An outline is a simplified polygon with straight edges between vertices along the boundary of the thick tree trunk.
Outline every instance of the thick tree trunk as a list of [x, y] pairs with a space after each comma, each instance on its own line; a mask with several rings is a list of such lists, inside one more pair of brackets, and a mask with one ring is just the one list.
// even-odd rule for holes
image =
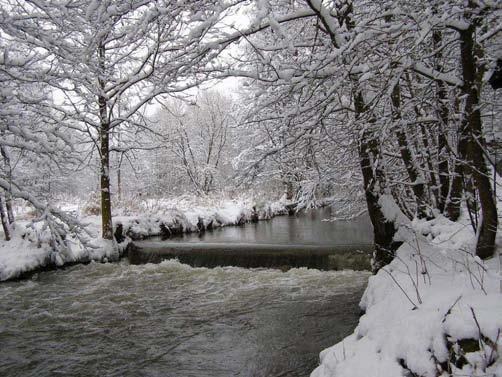
[[[383, 182], [381, 182], [383, 175], [379, 166], [375, 162], [378, 156], [378, 141], [368, 131], [364, 131], [361, 137], [359, 145], [359, 158], [362, 174], [368, 213], [374, 229], [374, 236], [375, 250], [373, 256], [372, 268], [374, 273], [387, 264], [391, 262], [398, 245], [393, 239], [396, 232], [395, 224], [387, 220], [383, 213], [379, 204], [380, 192]], [[362, 94], [359, 91], [354, 97], [356, 113], [356, 118], [360, 118], [365, 112], [365, 106]]]
[[[476, 61], [482, 57], [477, 53], [474, 38], [476, 25], [472, 22], [469, 28], [460, 32], [460, 46], [462, 74], [464, 83], [462, 93], [465, 98], [465, 105], [462, 123], [465, 123], [465, 129], [468, 130], [467, 156], [479, 197], [482, 214], [478, 228], [478, 238], [476, 248], [476, 254], [483, 259], [493, 255], [495, 248], [495, 241], [498, 223], [496, 205], [484, 156], [485, 142], [482, 133], [482, 125], [479, 100], [479, 92], [482, 75], [476, 67]], [[474, 5], [470, 4], [473, 9]]]
[[384, 266], [391, 262], [398, 245], [392, 240], [396, 232], [395, 224], [386, 219], [378, 203], [380, 195], [375, 192], [375, 185], [374, 183], [376, 179], [373, 173], [370, 151], [374, 149], [372, 145], [375, 141], [369, 140], [363, 135], [360, 140], [359, 153], [360, 164], [363, 176], [363, 180], [365, 191], [365, 195], [369, 216], [373, 226], [374, 232], [374, 236], [375, 250], [373, 256], [372, 268], [374, 273]]
[[399, 82], [393, 88], [391, 96], [393, 111], [393, 121], [396, 128], [395, 132], [400, 149], [400, 153], [409, 177], [409, 178], [415, 198], [417, 207], [416, 214], [418, 218], [424, 218], [428, 217], [427, 208], [427, 200], [425, 190], [425, 183], [418, 170], [413, 159], [412, 155], [405, 132], [402, 129], [399, 123], [401, 119], [400, 106], [401, 100]]
[[[111, 206], [110, 179], [110, 162], [109, 139], [110, 123], [109, 123], [107, 107], [107, 99], [104, 92], [105, 85], [103, 80], [100, 77], [99, 81], [101, 92], [98, 97], [100, 123], [99, 132], [100, 154], [100, 179], [101, 201], [102, 233], [102, 237], [109, 240], [113, 239], [113, 232]], [[98, 50], [100, 66], [102, 70], [102, 74], [104, 75], [105, 47], [101, 45]]]

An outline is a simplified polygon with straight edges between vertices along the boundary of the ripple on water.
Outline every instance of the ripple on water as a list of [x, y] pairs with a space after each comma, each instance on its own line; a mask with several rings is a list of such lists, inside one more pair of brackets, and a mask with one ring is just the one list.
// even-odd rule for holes
[[92, 264], [39, 274], [34, 280], [0, 284], [0, 375], [5, 376], [168, 376], [267, 376], [283, 373], [288, 376], [305, 376], [316, 366], [319, 351], [337, 341], [353, 330], [358, 318], [358, 303], [369, 274], [364, 272], [344, 271], [324, 272], [302, 268], [287, 271], [225, 267], [211, 269], [190, 267], [174, 261], [165, 261], [156, 265], [131, 266], [125, 262], [112, 264]]

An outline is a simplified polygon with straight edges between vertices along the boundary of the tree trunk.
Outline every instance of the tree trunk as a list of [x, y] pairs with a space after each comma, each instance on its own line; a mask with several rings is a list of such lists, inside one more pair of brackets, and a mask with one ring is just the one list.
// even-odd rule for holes
[[[429, 183], [425, 183], [427, 188], [427, 194], [432, 203], [433, 199], [437, 208], [440, 201], [439, 187], [433, 163], [431, 150], [436, 147], [437, 147], [423, 123], [419, 123], [419, 127], [421, 135], [422, 147], [417, 150], [423, 150], [426, 167], [428, 171], [426, 175], [429, 179]], [[415, 99], [416, 97], [414, 93], [413, 88], [409, 74], [405, 74], [406, 81], [411, 98]], [[417, 103], [414, 106], [414, 111], [417, 118], [421, 118], [421, 113]]]
[[[384, 175], [378, 163], [379, 152], [378, 141], [370, 132], [366, 131], [361, 134], [358, 147], [360, 165], [363, 177], [363, 182], [368, 211], [374, 230], [374, 236], [375, 250], [373, 256], [372, 267], [374, 274], [382, 267], [391, 262], [399, 244], [393, 241], [394, 236], [396, 232], [395, 224], [391, 221], [387, 221], [378, 202], [384, 185]], [[367, 111], [366, 105], [361, 91], [356, 80], [352, 81], [356, 88], [353, 95], [356, 119], [360, 119]], [[344, 5], [344, 11], [338, 13], [338, 21], [340, 25], [345, 24], [346, 28], [350, 31], [356, 26], [352, 16], [353, 9], [351, 1]], [[316, 12], [319, 18], [329, 32], [329, 25], [311, 1], [308, 1], [309, 6]], [[329, 33], [333, 44], [336, 49], [340, 48], [333, 33]], [[376, 121], [373, 117], [370, 120], [370, 125]]]
[[0, 194], [0, 217], [6, 241], [10, 241], [11, 239], [11, 233], [10, 226], [5, 210], [2, 197]]
[[[480, 52], [476, 50], [474, 38], [476, 27], [475, 22], [471, 21], [469, 28], [460, 32], [461, 67], [464, 84], [462, 88], [462, 93], [465, 98], [465, 105], [462, 123], [465, 123], [465, 128], [468, 132], [467, 155], [468, 161], [472, 168], [472, 175], [478, 192], [482, 214], [478, 228], [478, 238], [476, 246], [476, 254], [483, 259], [492, 256], [495, 250], [495, 241], [498, 223], [496, 206], [484, 154], [486, 144], [482, 134], [482, 125], [479, 100], [479, 91], [483, 72], [479, 72], [476, 66], [476, 61], [481, 60]], [[471, 10], [475, 7], [470, 1]]]
[[283, 182], [284, 188], [284, 192], [286, 195], [286, 200], [293, 200], [294, 196], [294, 186], [291, 180], [288, 179]]
[[457, 221], [460, 216], [460, 212], [463, 190], [463, 182], [464, 168], [469, 171], [468, 166], [464, 166], [467, 155], [467, 147], [469, 138], [466, 132], [465, 127], [461, 125], [458, 138], [457, 154], [451, 186], [448, 197], [447, 197], [445, 213], [448, 218], [453, 221]]
[[431, 150], [436, 146], [429, 143], [430, 134], [425, 128], [424, 124], [420, 124], [420, 131], [422, 139], [422, 144], [424, 148], [424, 157], [426, 161], [426, 166], [428, 171], [427, 175], [429, 179], [430, 183], [426, 185], [428, 189], [428, 195], [431, 201], [431, 202], [435, 201], [435, 208], [439, 208], [440, 198], [440, 189], [438, 185], [438, 182], [435, 171], [431, 154]]
[[[100, 178], [101, 200], [102, 234], [102, 238], [112, 240], [113, 238], [113, 232], [111, 208], [110, 177], [110, 162], [109, 139], [110, 124], [109, 123], [107, 107], [107, 99], [104, 91], [105, 87], [104, 80], [100, 77], [99, 82], [101, 92], [98, 97], [100, 124], [99, 131], [100, 153]], [[98, 49], [100, 67], [101, 69], [101, 74], [104, 75], [105, 65], [105, 47], [101, 44]]]
[[120, 156], [118, 163], [117, 170], [117, 193], [119, 202], [122, 202], [123, 195], [122, 194], [122, 165], [123, 161], [124, 153], [121, 153]]
[[[117, 169], [117, 192], [118, 200], [121, 204], [122, 200], [122, 165], [124, 156], [124, 152], [121, 152], [118, 158]], [[120, 130], [119, 130], [117, 138], [117, 143], [118, 147], [121, 147], [122, 143], [121, 142], [121, 134]], [[120, 105], [119, 108], [120, 110]], [[120, 117], [120, 112], [119, 115]]]
[[[386, 219], [380, 207], [379, 202], [383, 173], [380, 168], [375, 162], [378, 156], [378, 141], [368, 131], [364, 131], [360, 139], [359, 148], [359, 158], [362, 174], [366, 200], [369, 216], [373, 226], [375, 249], [373, 256], [372, 267], [374, 273], [384, 266], [391, 262], [398, 245], [393, 240], [396, 230], [394, 223]], [[356, 112], [356, 118], [360, 118], [366, 110], [362, 93], [358, 92], [354, 97], [355, 108]]]
[[[9, 224], [13, 224], [15, 221], [12, 204], [12, 195], [10, 190], [5, 190], [5, 206], [7, 211], [7, 215]], [[5, 146], [0, 146], [0, 152], [4, 161], [4, 165], [8, 174], [9, 183], [12, 179], [12, 169], [9, 154]]]
[[12, 227], [15, 221], [15, 220], [12, 203], [12, 196], [11, 192], [7, 190], [6, 192], [5, 190], [5, 198], [7, 214], [8, 220]]
[[393, 88], [391, 96], [393, 112], [393, 121], [396, 128], [395, 132], [400, 149], [400, 153], [409, 177], [411, 183], [417, 206], [416, 215], [419, 219], [428, 217], [427, 210], [427, 201], [425, 191], [425, 184], [423, 179], [419, 173], [412, 156], [405, 132], [401, 129], [402, 125], [399, 124], [401, 119], [400, 106], [401, 100], [399, 82]]
[[449, 155], [448, 148], [448, 143], [447, 138], [445, 132], [446, 127], [445, 126], [444, 120], [442, 120], [438, 132], [438, 162], [439, 184], [439, 189], [438, 208], [441, 213], [444, 213], [446, 206], [450, 189]]
[[[450, 156], [447, 136], [449, 121], [449, 114], [447, 93], [446, 84], [442, 81], [436, 79], [436, 95], [438, 108], [437, 109], [438, 121], [437, 151], [439, 182], [439, 193], [438, 210], [444, 214], [450, 190], [450, 183], [449, 158]], [[442, 31], [435, 29], [432, 34], [433, 48], [436, 51], [434, 69], [439, 72], [443, 72], [442, 61], [442, 52], [441, 48], [442, 40]], [[453, 217], [458, 218], [460, 212], [460, 207], [451, 209]], [[434, 6], [433, 12], [435, 15], [438, 11]], [[460, 187], [456, 187], [457, 192]], [[449, 213], [446, 215], [449, 217]]]
[[477, 192], [473, 180], [472, 176], [465, 176], [464, 174], [463, 184], [465, 195], [465, 201], [469, 215], [469, 216], [473, 230], [476, 234], [478, 227], [478, 221], [479, 223], [478, 214], [479, 208], [477, 198]]
[[122, 172], [120, 164], [117, 168], [117, 193], [119, 202], [123, 201], [122, 200], [122, 180], [121, 175], [122, 177], [121, 170]]

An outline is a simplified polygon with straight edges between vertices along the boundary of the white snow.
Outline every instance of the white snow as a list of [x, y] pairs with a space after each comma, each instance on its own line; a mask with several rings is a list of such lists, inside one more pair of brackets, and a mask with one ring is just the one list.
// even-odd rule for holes
[[[80, 221], [85, 224], [92, 237], [89, 247], [84, 247], [75, 239], [68, 237], [70, 248], [64, 253], [57, 253], [52, 250], [48, 230], [42, 228], [41, 223], [34, 226], [27, 220], [19, 220], [11, 241], [0, 241], [0, 281], [16, 278], [24, 273], [48, 266], [60, 266], [70, 263], [97, 261], [116, 261], [124, 251], [132, 237], [138, 239], [161, 235], [161, 225], [170, 229], [182, 226], [182, 232], [198, 231], [198, 224], [201, 220], [206, 227], [211, 222], [213, 227], [232, 225], [250, 221], [254, 207], [260, 219], [266, 219], [278, 215], [287, 213], [286, 205], [288, 201], [258, 202], [252, 198], [229, 199], [223, 200], [185, 196], [173, 199], [149, 200], [142, 202], [134, 209], [120, 208], [114, 211], [113, 221], [114, 227], [121, 223], [127, 237], [120, 245], [113, 241], [104, 240], [100, 237], [101, 227], [101, 216], [81, 216]], [[62, 203], [61, 209], [68, 212], [77, 213], [80, 207], [74, 204]]]
[[[310, 376], [315, 377], [401, 376], [412, 375], [432, 377], [456, 375], [469, 376], [502, 376], [502, 361], [500, 357], [502, 350], [502, 295], [499, 289], [498, 264], [495, 258], [483, 262], [473, 255], [474, 235], [466, 220], [454, 223], [441, 216], [431, 221], [416, 220], [403, 226], [407, 228], [405, 243], [400, 247], [394, 260], [369, 279], [369, 283], [360, 303], [361, 308], [365, 310], [354, 333], [339, 343], [321, 352], [321, 364]], [[481, 349], [472, 353], [460, 348], [458, 341], [472, 338]], [[400, 213], [383, 199], [386, 216], [399, 221]], [[463, 354], [467, 363], [454, 365], [454, 359]], [[450, 370], [443, 370], [447, 363]]]

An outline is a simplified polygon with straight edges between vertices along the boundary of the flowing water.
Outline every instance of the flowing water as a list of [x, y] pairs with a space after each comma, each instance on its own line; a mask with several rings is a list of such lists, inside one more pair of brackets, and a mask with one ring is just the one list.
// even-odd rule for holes
[[166, 261], [160, 264], [135, 266], [123, 262], [112, 264], [92, 264], [39, 274], [35, 280], [0, 284], [0, 375], [5, 376], [222, 376], [307, 376], [317, 364], [319, 351], [333, 344], [352, 331], [358, 320], [358, 302], [368, 277], [366, 272], [321, 272], [316, 270], [294, 269], [284, 273], [277, 270], [249, 270], [232, 267], [210, 269], [189, 267], [174, 261]]
[[352, 332], [358, 320], [358, 303], [369, 276], [369, 272], [339, 271], [323, 272], [307, 268], [292, 269], [286, 272], [269, 269], [246, 269], [234, 267], [194, 268], [170, 259], [159, 264], [131, 265], [125, 261], [119, 263], [79, 265], [62, 270], [40, 273], [27, 280], [0, 284], [0, 377], [45, 376], [114, 376], [217, 377], [236, 376], [262, 377], [283, 376], [308, 376], [318, 363], [318, 353]]

